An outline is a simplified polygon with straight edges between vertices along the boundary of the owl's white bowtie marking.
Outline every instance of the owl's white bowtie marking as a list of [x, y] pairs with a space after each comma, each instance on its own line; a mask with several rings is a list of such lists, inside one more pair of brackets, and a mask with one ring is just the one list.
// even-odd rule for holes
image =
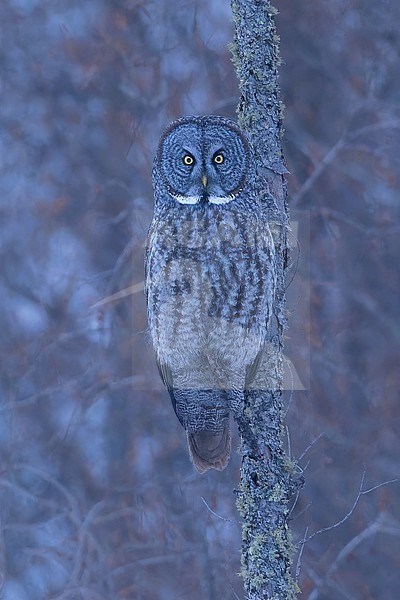
[[196, 196], [175, 195], [174, 194], [174, 198], [180, 203], [186, 205], [193, 205], [197, 203], [201, 200], [201, 197], [197, 196]]
[[[188, 205], [192, 205], [196, 204], [201, 201], [201, 197], [197, 196], [174, 195], [175, 200], [177, 200], [181, 204]], [[222, 197], [216, 196], [209, 196], [207, 200], [212, 204], [219, 205], [226, 204], [234, 200], [236, 196], [234, 194], [230, 194], [230, 195]]]
[[236, 196], [234, 194], [230, 194], [230, 195], [224, 197], [212, 196], [209, 197], [208, 200], [211, 204], [221, 205], [222, 204], [226, 204], [233, 200]]

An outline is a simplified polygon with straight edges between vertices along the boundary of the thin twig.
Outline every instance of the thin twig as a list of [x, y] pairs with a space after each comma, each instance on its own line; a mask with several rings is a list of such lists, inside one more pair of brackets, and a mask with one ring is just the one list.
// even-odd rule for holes
[[383, 486], [387, 485], [391, 483], [399, 482], [400, 480], [400, 478], [397, 478], [383, 482], [368, 489], [362, 492], [362, 496], [363, 495], [367, 494]]
[[350, 141], [360, 136], [365, 134], [369, 134], [373, 132], [388, 128], [389, 129], [394, 129], [400, 127], [400, 119], [388, 119], [388, 120], [364, 126], [359, 128], [353, 132], [348, 132], [348, 138]]
[[312, 173], [303, 184], [298, 192], [294, 195], [293, 200], [298, 202], [310, 189], [316, 180], [330, 163], [335, 159], [340, 150], [351, 144], [351, 141], [364, 134], [369, 134], [373, 131], [388, 128], [398, 128], [400, 125], [400, 121], [397, 119], [392, 119], [383, 122], [361, 127], [353, 132], [348, 132], [342, 135], [340, 139], [334, 144], [324, 157], [318, 164]]
[[319, 576], [311, 567], [307, 568], [307, 573], [316, 586], [309, 595], [307, 600], [315, 600], [318, 598], [319, 594], [319, 587], [323, 585], [323, 581]]
[[299, 488], [296, 493], [295, 499], [291, 508], [289, 511], [287, 519], [288, 519], [289, 522], [289, 518], [290, 519], [293, 512], [297, 504], [299, 498], [300, 492]]
[[312, 502], [309, 502], [295, 517], [293, 517], [292, 521], [293, 521], [297, 519], [301, 516], [312, 506]]
[[342, 136], [331, 148], [317, 166], [311, 175], [307, 179], [301, 187], [297, 194], [294, 195], [293, 200], [294, 202], [298, 202], [310, 189], [314, 183], [324, 170], [334, 159], [339, 152], [346, 144], [344, 136]]
[[321, 432], [307, 447], [299, 457], [298, 456], [297, 462], [300, 462], [311, 448], [317, 443], [326, 432]]
[[213, 515], [226, 522], [232, 522], [232, 519], [226, 518], [216, 513], [216, 512], [212, 510], [204, 498], [204, 497], [201, 496], [201, 499], [207, 508]]
[[366, 490], [362, 490], [365, 478], [366, 472], [364, 469], [361, 480], [358, 492], [354, 502], [349, 512], [339, 521], [333, 525], [328, 527], [323, 528], [314, 533], [304, 541], [307, 542], [314, 537], [319, 534], [324, 532], [329, 531], [341, 525], [351, 516], [354, 511], [361, 496], [369, 493], [385, 485], [392, 483], [399, 482], [400, 478], [397, 478], [383, 482]]
[[346, 521], [353, 513], [362, 494], [362, 489], [365, 478], [366, 472], [364, 469], [362, 476], [358, 492], [356, 497], [351, 508], [345, 516], [333, 525], [323, 528], [315, 532], [305, 540], [304, 544], [321, 533], [326, 532], [338, 527]]
[[240, 599], [233, 587], [231, 583], [228, 580], [228, 584], [231, 589], [232, 593], [233, 593], [236, 600], [240, 600]]
[[286, 428], [286, 432], [288, 449], [287, 451], [289, 460], [291, 460], [292, 455], [291, 450], [291, 443], [289, 427], [287, 425]]
[[92, 305], [89, 307], [92, 309], [108, 304], [115, 302], [135, 293], [140, 292], [144, 289], [144, 281], [141, 281], [115, 293], [106, 297]]
[[289, 235], [292, 235], [293, 238], [296, 242], [298, 252], [295, 261], [294, 261], [286, 268], [286, 272], [290, 269], [295, 265], [294, 271], [292, 276], [288, 283], [287, 283], [285, 287], [285, 291], [288, 291], [287, 290], [292, 283], [297, 273], [300, 261], [301, 251], [301, 246], [299, 241], [294, 235], [291, 231], [292, 230], [288, 229]]
[[294, 383], [294, 378], [293, 371], [291, 367], [290, 362], [283, 354], [282, 357], [290, 373], [291, 379], [291, 386], [290, 395], [286, 410], [284, 414], [284, 419], [286, 419], [289, 410], [293, 399]]
[[382, 515], [379, 515], [377, 519], [370, 525], [364, 530], [347, 543], [338, 554], [336, 558], [326, 573], [328, 578], [337, 568], [340, 562], [345, 558], [359, 545], [366, 539], [371, 536], [375, 534], [380, 528], [382, 520]]
[[[324, 217], [329, 217], [334, 218], [366, 234], [381, 233], [382, 229], [381, 225], [375, 227], [373, 226], [367, 226], [363, 223], [359, 221], [352, 219], [343, 213], [339, 211], [330, 208], [324, 207], [318, 207], [316, 206], [309, 209], [310, 213], [321, 215]], [[385, 234], [393, 233], [397, 233], [399, 231], [399, 227], [398, 223], [394, 222], [394, 224], [390, 226], [388, 224], [385, 228]]]
[[298, 557], [296, 565], [295, 578], [296, 583], [298, 582], [301, 570], [301, 560], [308, 533], [309, 527], [307, 526], [302, 540]]

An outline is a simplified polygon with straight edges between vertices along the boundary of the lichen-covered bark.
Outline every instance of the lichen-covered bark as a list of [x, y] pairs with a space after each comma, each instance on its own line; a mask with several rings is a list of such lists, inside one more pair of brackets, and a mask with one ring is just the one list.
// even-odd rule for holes
[[296, 485], [293, 474], [293, 469], [284, 452], [282, 438], [283, 419], [282, 410], [282, 382], [283, 378], [281, 354], [285, 322], [284, 313], [284, 281], [287, 252], [286, 236], [288, 216], [284, 175], [286, 171], [282, 151], [282, 107], [279, 97], [278, 76], [279, 54], [279, 39], [276, 33], [274, 18], [276, 11], [267, 0], [231, 0], [235, 30], [235, 41], [232, 52], [241, 94], [238, 110], [238, 122], [248, 134], [255, 150], [259, 173], [266, 180], [260, 191], [269, 225], [274, 238], [276, 254], [276, 276], [277, 288], [273, 319], [268, 336], [269, 341], [261, 369], [253, 388], [246, 393], [244, 413], [238, 424], [242, 440], [242, 453], [241, 486], [236, 503], [243, 518], [242, 545], [242, 574], [248, 600], [283, 600], [295, 598], [299, 591], [290, 574], [292, 550], [288, 521], [288, 504]]

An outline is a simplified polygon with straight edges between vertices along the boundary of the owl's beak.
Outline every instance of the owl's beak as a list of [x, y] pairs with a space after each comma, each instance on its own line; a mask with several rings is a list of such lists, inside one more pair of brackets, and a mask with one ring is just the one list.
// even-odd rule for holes
[[206, 188], [208, 180], [206, 175], [204, 173], [202, 176], [202, 183], [204, 188]]

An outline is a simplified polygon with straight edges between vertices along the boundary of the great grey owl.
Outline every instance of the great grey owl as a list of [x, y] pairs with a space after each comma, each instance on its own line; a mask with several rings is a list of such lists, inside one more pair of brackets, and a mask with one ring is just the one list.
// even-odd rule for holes
[[145, 265], [145, 287], [150, 330], [160, 374], [168, 390], [177, 416], [187, 433], [190, 457], [198, 471], [203, 472], [210, 468], [222, 470], [229, 461], [231, 443], [229, 415], [239, 416], [243, 408], [243, 393], [256, 373], [265, 342], [267, 325], [271, 315], [274, 290], [274, 248], [270, 232], [258, 199], [257, 188], [260, 184], [256, 174], [252, 150], [245, 136], [234, 122], [219, 116], [184, 117], [172, 123], [161, 136], [153, 168], [153, 183], [155, 195], [154, 217], [148, 235]]

